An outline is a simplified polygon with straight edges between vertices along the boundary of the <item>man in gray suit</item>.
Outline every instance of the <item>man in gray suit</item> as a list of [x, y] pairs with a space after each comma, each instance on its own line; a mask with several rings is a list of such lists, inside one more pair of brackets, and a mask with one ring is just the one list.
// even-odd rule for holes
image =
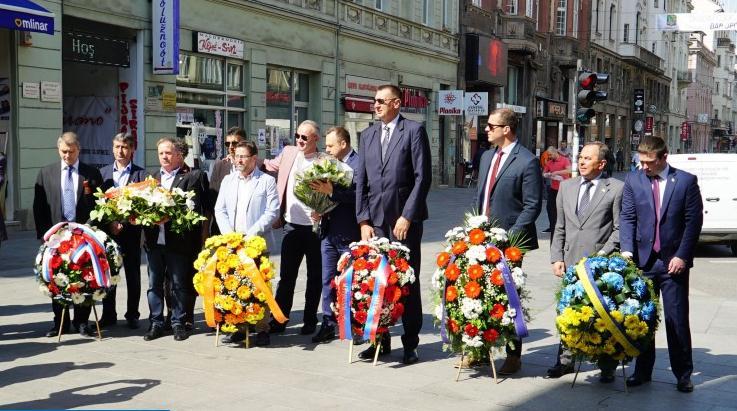
[[[524, 247], [529, 250], [538, 249], [538, 244], [535, 222], [542, 209], [542, 173], [538, 159], [517, 140], [516, 129], [518, 122], [517, 115], [510, 109], [503, 108], [494, 110], [490, 116], [485, 130], [489, 142], [497, 148], [485, 152], [480, 161], [477, 198], [480, 213], [489, 216], [492, 222], [509, 232], [521, 233], [525, 240]], [[521, 367], [521, 335], [516, 340], [506, 347], [507, 358], [499, 373], [503, 375], [516, 373]]]
[[[568, 266], [574, 265], [581, 259], [595, 253], [605, 255], [614, 251], [619, 245], [619, 217], [624, 185], [621, 181], [603, 176], [610, 153], [609, 147], [602, 142], [592, 142], [585, 145], [579, 156], [578, 165], [580, 176], [561, 183], [556, 203], [558, 216], [552, 238], [550, 251], [553, 273], [559, 277], [563, 276]], [[557, 378], [574, 370], [567, 355], [563, 356], [563, 348], [560, 344], [556, 364], [546, 372], [549, 378]], [[599, 366], [602, 371], [600, 378], [601, 383], [610, 383], [614, 381], [614, 371], [617, 364], [599, 361]]]

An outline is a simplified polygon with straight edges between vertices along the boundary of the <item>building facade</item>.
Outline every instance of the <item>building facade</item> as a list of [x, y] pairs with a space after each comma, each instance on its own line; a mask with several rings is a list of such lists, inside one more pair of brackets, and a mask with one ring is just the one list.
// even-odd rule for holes
[[704, 32], [690, 33], [689, 48], [689, 73], [693, 81], [687, 86], [687, 104], [688, 121], [690, 125], [690, 137], [685, 148], [686, 152], [708, 152], [711, 146], [712, 133], [711, 128], [711, 115], [713, 111], [712, 96], [714, 92], [714, 70], [716, 66], [716, 54], [704, 44]]

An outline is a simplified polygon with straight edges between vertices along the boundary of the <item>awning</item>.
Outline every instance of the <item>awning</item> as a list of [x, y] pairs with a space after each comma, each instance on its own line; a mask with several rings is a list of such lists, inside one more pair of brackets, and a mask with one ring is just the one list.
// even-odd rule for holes
[[54, 35], [54, 13], [50, 12], [46, 9], [31, 1], [27, 0], [0, 0], [0, 28], [6, 28], [14, 30], [37, 32]]
[[372, 113], [374, 112], [374, 102], [373, 98], [365, 97], [349, 96], [347, 95], [343, 97], [343, 104], [345, 111], [351, 112]]

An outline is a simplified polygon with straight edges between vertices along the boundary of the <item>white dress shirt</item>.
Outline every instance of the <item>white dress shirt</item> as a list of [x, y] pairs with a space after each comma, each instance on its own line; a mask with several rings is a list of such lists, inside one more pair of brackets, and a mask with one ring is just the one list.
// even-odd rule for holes
[[300, 151], [296, 157], [290, 172], [286, 190], [286, 208], [284, 217], [286, 222], [299, 225], [312, 225], [311, 214], [313, 210], [297, 199], [294, 193], [296, 174], [303, 171], [312, 165], [318, 158], [318, 153], [314, 153], [306, 156]]
[[[167, 173], [163, 168], [160, 170], [161, 180], [161, 186], [170, 191], [175, 177], [179, 170], [179, 168], [175, 169], [170, 173]], [[159, 224], [159, 235], [157, 240], [157, 244], [161, 245], [165, 245], [165, 224]]]
[[117, 170], [117, 163], [113, 163], [113, 177], [114, 187], [119, 187], [127, 185], [130, 177], [132, 167], [132, 162], [129, 162], [127, 166], [121, 170]]
[[247, 209], [249, 204], [249, 200], [253, 192], [253, 170], [249, 175], [245, 176], [239, 175], [237, 177], [238, 184], [237, 185], [237, 200], [235, 214], [235, 224], [234, 231], [241, 233], [247, 233], [249, 228], [247, 222]]
[[581, 204], [581, 200], [585, 192], [585, 184], [590, 181], [593, 185], [589, 191], [589, 202], [593, 198], [601, 178], [601, 173], [599, 176], [591, 180], [587, 180], [583, 177], [579, 187], [577, 204]]
[[381, 127], [381, 142], [383, 145], [384, 141], [385, 131], [384, 131], [386, 127], [389, 127], [389, 138], [391, 138], [393, 134], [393, 132], [396, 127], [398, 123], [399, 115], [397, 115], [392, 121], [387, 124], [386, 124], [382, 122]]
[[[79, 181], [79, 159], [71, 166], [74, 167], [72, 173], [72, 177], [74, 197], [74, 208], [71, 212], [75, 217], [72, 221], [76, 220], [76, 212], [77, 197]], [[66, 187], [67, 170], [69, 166], [62, 160], [61, 165], [61, 174], [60, 172], [61, 183], [60, 187], [61, 187], [62, 210], [63, 214], [66, 214], [63, 209], [64, 205], [64, 191]]]

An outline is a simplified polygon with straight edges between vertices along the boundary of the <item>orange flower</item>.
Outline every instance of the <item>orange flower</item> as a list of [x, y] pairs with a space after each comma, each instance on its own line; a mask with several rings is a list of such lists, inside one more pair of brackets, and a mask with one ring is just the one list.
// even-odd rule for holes
[[370, 277], [366, 282], [370, 290], [373, 290], [375, 283], [375, 279], [374, 277]]
[[501, 319], [506, 311], [505, 307], [501, 304], [495, 303], [490, 313], [491, 317], [497, 319]]
[[482, 277], [484, 273], [483, 267], [477, 264], [473, 264], [468, 267], [468, 275], [473, 281]]
[[487, 248], [486, 251], [486, 257], [487, 261], [488, 261], [495, 264], [501, 259], [501, 253], [498, 249], [494, 247], [495, 248]]
[[395, 267], [400, 271], [405, 272], [409, 270], [409, 264], [406, 259], [402, 258], [400, 258], [395, 261]]
[[455, 301], [458, 296], [458, 292], [456, 287], [451, 285], [447, 287], [446, 292], [446, 301], [449, 302]]
[[438, 267], [442, 268], [446, 266], [448, 263], [450, 259], [450, 254], [446, 252], [442, 252], [438, 254], [436, 262], [438, 266]]
[[509, 261], [514, 262], [520, 262], [522, 258], [522, 253], [520, 249], [516, 247], [508, 247], [505, 251], [505, 256]]
[[457, 255], [462, 254], [466, 251], [468, 250], [468, 248], [467, 244], [463, 241], [459, 241], [455, 243], [454, 243], [452, 247], [452, 252]]
[[464, 290], [467, 296], [471, 298], [475, 298], [479, 296], [481, 292], [481, 288], [479, 284], [475, 281], [471, 281], [464, 286]]
[[486, 237], [486, 236], [483, 230], [477, 228], [470, 231], [469, 234], [470, 243], [474, 245], [478, 245], [483, 243]]
[[395, 285], [398, 281], [399, 279], [397, 275], [394, 271], [391, 271], [387, 281], [389, 285]]
[[449, 264], [445, 271], [445, 275], [447, 280], [452, 281], [456, 281], [460, 274], [460, 270], [459, 267], [454, 263], [450, 263], [452, 264]]
[[494, 269], [491, 274], [491, 283], [497, 286], [503, 286], [504, 284], [504, 280], [501, 271], [497, 269]]
[[367, 268], [367, 264], [366, 260], [362, 258], [359, 258], [354, 261], [353, 266], [353, 267], [355, 271], [359, 271], [363, 270]]

